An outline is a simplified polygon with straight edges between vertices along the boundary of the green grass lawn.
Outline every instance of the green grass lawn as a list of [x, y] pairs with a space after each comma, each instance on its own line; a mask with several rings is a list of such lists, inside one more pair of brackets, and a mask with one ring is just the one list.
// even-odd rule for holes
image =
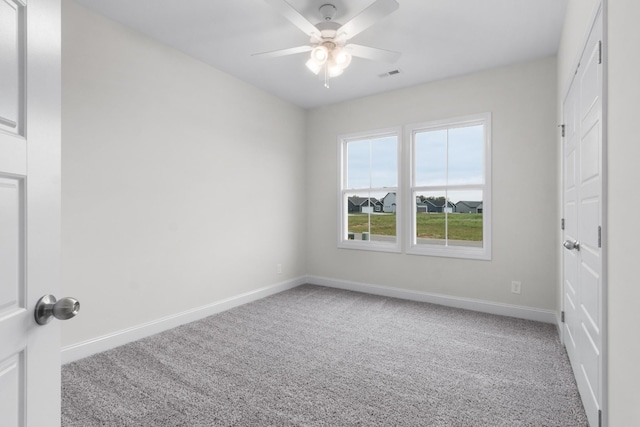
[[[460, 213], [462, 214], [449, 214], [446, 216], [448, 220], [448, 238], [455, 240], [482, 241], [483, 227], [483, 219], [482, 214]], [[445, 239], [445, 214], [427, 213], [417, 213], [417, 237], [422, 238]], [[378, 235], [395, 236], [396, 232], [396, 214], [373, 214], [370, 216], [371, 222], [371, 234]], [[365, 214], [354, 214], [348, 216], [349, 232], [360, 233], [368, 231], [368, 225], [369, 215]]]

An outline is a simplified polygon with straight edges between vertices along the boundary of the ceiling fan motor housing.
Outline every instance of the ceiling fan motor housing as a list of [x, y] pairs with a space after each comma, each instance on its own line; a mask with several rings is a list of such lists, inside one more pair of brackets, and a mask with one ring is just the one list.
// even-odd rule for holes
[[[324, 21], [317, 24], [316, 27], [320, 32], [322, 40], [330, 40], [336, 38], [337, 34], [337, 30], [342, 26], [336, 22], [330, 21]], [[312, 41], [314, 40], [312, 36]]]

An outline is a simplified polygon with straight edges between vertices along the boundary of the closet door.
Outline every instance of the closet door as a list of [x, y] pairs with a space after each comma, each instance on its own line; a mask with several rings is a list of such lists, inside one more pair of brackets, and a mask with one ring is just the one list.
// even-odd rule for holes
[[600, 13], [596, 19], [563, 107], [564, 130], [563, 149], [563, 209], [564, 213], [563, 252], [563, 277], [564, 339], [583, 403], [591, 426], [598, 426], [601, 414], [603, 380], [602, 376], [603, 328], [604, 297], [602, 275], [603, 161], [602, 95], [603, 90], [602, 39], [602, 17]]

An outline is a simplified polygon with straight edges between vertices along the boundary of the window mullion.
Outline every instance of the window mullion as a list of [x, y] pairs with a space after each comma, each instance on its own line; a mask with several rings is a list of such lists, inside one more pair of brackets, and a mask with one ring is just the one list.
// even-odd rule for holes
[[[445, 160], [446, 164], [445, 169], [446, 170], [445, 175], [445, 181], [446, 185], [444, 195], [445, 193], [445, 208], [447, 206], [449, 183], [449, 128], [446, 131], [446, 151]], [[448, 213], [444, 208], [445, 218], [445, 246], [449, 246], [449, 228]]]
[[373, 143], [370, 139], [369, 144], [369, 184], [368, 203], [368, 207], [369, 207], [367, 219], [368, 219], [368, 228], [369, 238], [371, 235], [371, 207], [372, 209], [371, 202], [371, 190], [373, 182]]

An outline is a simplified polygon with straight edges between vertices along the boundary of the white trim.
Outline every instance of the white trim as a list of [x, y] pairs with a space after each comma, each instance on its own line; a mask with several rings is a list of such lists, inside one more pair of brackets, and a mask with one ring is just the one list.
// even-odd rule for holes
[[145, 323], [75, 344], [63, 347], [61, 351], [61, 360], [63, 364], [84, 358], [100, 352], [106, 351], [117, 347], [161, 332], [191, 322], [234, 308], [301, 285], [305, 283], [305, 277], [300, 277], [283, 282], [264, 287], [232, 297], [196, 308]]
[[[397, 253], [401, 253], [401, 225], [400, 220], [402, 213], [402, 207], [396, 203], [396, 237], [395, 242], [369, 241], [365, 242], [346, 239], [348, 231], [348, 201], [349, 193], [355, 193], [367, 191], [371, 193], [376, 192], [384, 193], [395, 192], [397, 201], [401, 196], [401, 166], [403, 151], [402, 126], [362, 132], [357, 132], [339, 135], [337, 139], [338, 145], [338, 199], [337, 204], [338, 210], [337, 247], [341, 249], [353, 249]], [[372, 139], [394, 136], [397, 138], [397, 182], [395, 187], [376, 188], [372, 187], [364, 188], [347, 188], [347, 144], [354, 141]]]
[[601, 161], [602, 165], [601, 214], [602, 228], [601, 245], [602, 267], [601, 273], [602, 287], [602, 298], [600, 303], [601, 311], [601, 321], [602, 333], [601, 342], [602, 350], [600, 364], [601, 384], [601, 398], [600, 405], [602, 412], [602, 427], [608, 427], [610, 414], [609, 393], [609, 324], [608, 320], [609, 304], [609, 287], [608, 276], [609, 243], [608, 234], [609, 214], [608, 206], [609, 194], [608, 190], [609, 186], [608, 176], [609, 166], [608, 134], [609, 130], [608, 119], [608, 101], [609, 97], [608, 86], [608, 53], [609, 49], [608, 24], [608, 0], [600, 0], [596, 8], [595, 16], [591, 22], [596, 21], [598, 13], [602, 13], [602, 35], [601, 58], [603, 67], [602, 86], [602, 100], [601, 104], [602, 112], [602, 144]]
[[[492, 112], [487, 112], [470, 115], [407, 125], [404, 128], [405, 143], [409, 154], [409, 174], [405, 192], [411, 197], [408, 205], [412, 206], [407, 215], [408, 225], [405, 229], [407, 233], [406, 238], [406, 253], [412, 255], [421, 255], [486, 260], [492, 260], [492, 197], [491, 193], [492, 185]], [[414, 136], [416, 132], [455, 128], [470, 125], [482, 125], [484, 129], [483, 165], [484, 175], [482, 184], [459, 185], [447, 184], [432, 186], [416, 185], [414, 176], [416, 165]], [[416, 210], [414, 206], [415, 193], [419, 191], [449, 190], [455, 191], [465, 189], [482, 190], [483, 214], [483, 246], [479, 248], [456, 246], [445, 246], [430, 244], [417, 244], [416, 239]]]
[[553, 324], [557, 324], [559, 318], [557, 311], [501, 303], [458, 297], [399, 288], [395, 288], [383, 286], [316, 276], [306, 276], [306, 283], [359, 292], [408, 300], [431, 303], [445, 306], [481, 312], [536, 321]]

